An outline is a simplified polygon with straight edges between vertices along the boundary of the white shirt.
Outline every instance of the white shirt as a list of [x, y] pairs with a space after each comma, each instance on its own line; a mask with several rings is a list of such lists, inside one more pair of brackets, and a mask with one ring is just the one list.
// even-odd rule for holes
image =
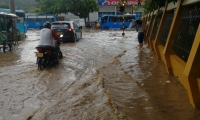
[[144, 28], [141, 24], [139, 27], [138, 25], [136, 29], [139, 31], [137, 32], [144, 32]]
[[50, 29], [46, 28], [43, 28], [40, 32], [40, 38], [39, 45], [46, 46], [50, 46], [54, 47], [55, 45], [55, 43]]

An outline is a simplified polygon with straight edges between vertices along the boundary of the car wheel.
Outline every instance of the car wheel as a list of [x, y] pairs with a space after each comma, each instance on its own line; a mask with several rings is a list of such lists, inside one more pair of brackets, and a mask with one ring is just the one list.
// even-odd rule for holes
[[81, 34], [80, 39], [82, 39], [82, 31]]
[[104, 30], [109, 30], [109, 28], [108, 27], [104, 27]]
[[77, 42], [77, 36], [75, 34], [73, 40], [75, 42]]

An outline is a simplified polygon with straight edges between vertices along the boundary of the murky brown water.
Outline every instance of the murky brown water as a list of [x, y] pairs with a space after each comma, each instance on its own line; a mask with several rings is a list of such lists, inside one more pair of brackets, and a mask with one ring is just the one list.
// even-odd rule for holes
[[59, 64], [55, 66], [39, 72], [35, 63], [36, 59], [34, 55], [35, 48], [39, 39], [39, 30], [29, 30], [27, 36], [27, 40], [21, 42], [12, 52], [0, 53], [0, 120], [75, 120], [115, 120], [119, 119], [134, 120], [196, 120], [200, 119], [200, 111], [193, 108], [189, 102], [186, 91], [176, 78], [167, 74], [165, 67], [162, 61], [157, 60], [154, 53], [146, 46], [140, 51], [137, 47], [136, 32], [132, 31], [125, 31], [125, 37], [121, 36], [122, 31], [103, 31], [91, 32], [85, 31], [83, 34], [83, 39], [77, 42], [76, 44], [72, 43], [61, 44], [61, 49], [63, 53], [64, 57]]

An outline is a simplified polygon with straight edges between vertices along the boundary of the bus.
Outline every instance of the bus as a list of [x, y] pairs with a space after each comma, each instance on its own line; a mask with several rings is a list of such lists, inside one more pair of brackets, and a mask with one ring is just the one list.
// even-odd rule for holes
[[43, 24], [47, 21], [49, 21], [51, 23], [56, 21], [56, 16], [52, 14], [45, 14], [41, 15], [33, 14], [26, 14], [26, 18], [27, 24], [28, 29], [42, 29], [43, 28]]
[[[16, 19], [12, 19], [16, 22], [16, 26], [19, 31], [20, 34], [24, 34], [27, 33], [27, 27], [25, 19], [25, 11], [23, 10], [15, 10], [15, 12], [17, 16], [17, 18]], [[8, 9], [0, 8], [0, 12], [4, 12], [8, 14], [12, 14], [10, 12], [10, 9]]]
[[[103, 16], [97, 20], [101, 23], [100, 24], [101, 29], [106, 29], [104, 30], [113, 29], [122, 29], [123, 27], [122, 19], [123, 21], [122, 15], [107, 15]], [[124, 25], [125, 29], [128, 28], [131, 22], [136, 19], [136, 14], [127, 14], [129, 15], [124, 15]]]

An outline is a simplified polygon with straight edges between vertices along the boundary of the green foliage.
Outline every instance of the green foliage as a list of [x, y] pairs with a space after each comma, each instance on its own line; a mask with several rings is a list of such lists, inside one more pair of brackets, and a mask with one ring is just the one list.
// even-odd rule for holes
[[[15, 6], [16, 9], [20, 9], [26, 11], [28, 13], [35, 12], [35, 9], [37, 9], [36, 6], [37, 3], [36, 0], [14, 0]], [[9, 0], [0, 0], [0, 7], [1, 8], [6, 8], [2, 6], [1, 5], [5, 5], [9, 7], [5, 7], [8, 8], [9, 8], [10, 4], [9, 5]]]
[[88, 17], [90, 12], [94, 12], [99, 10], [99, 7], [96, 1], [97, 0], [41, 0], [37, 5], [37, 6], [39, 10], [38, 12], [42, 14], [46, 14], [48, 13], [55, 14], [66, 13], [70, 12], [76, 15], [77, 15], [82, 18], [86, 18]]
[[178, 1], [179, 0], [151, 0], [151, 2], [147, 2], [150, 0], [145, 0], [144, 2], [145, 4], [143, 6], [144, 10], [144, 14], [146, 14], [154, 10], [159, 8], [160, 7], [166, 6], [165, 5], [165, 3], [175, 2], [174, 3]]
[[72, 10], [72, 14], [73, 13], [76, 15], [78, 15], [82, 18], [87, 18], [88, 17], [90, 12], [95, 12], [99, 11], [99, 6], [96, 1], [97, 0], [77, 0], [80, 1], [77, 7], [74, 3], [74, 6], [76, 6], [74, 10]]
[[8, 9], [10, 7], [6, 4], [0, 4], [0, 8], [4, 8]]
[[[59, 0], [40, 0], [40, 2], [36, 5], [38, 8], [39, 9], [35, 12], [38, 12], [42, 14], [57, 14], [56, 10], [57, 8], [56, 7], [58, 3], [56, 2]], [[65, 6], [65, 4], [62, 5]]]
[[[23, 10], [27, 13], [32, 13], [49, 14], [55, 14], [66, 13], [70, 12], [81, 17], [82, 18], [86, 18], [88, 17], [90, 12], [100, 11], [99, 10], [99, 6], [96, 1], [97, 0], [40, 0], [40, 2], [36, 2], [36, 0], [14, 0], [15, 2], [15, 8], [17, 9], [21, 9]], [[0, 8], [9, 8], [9, 0], [0, 0]]]

